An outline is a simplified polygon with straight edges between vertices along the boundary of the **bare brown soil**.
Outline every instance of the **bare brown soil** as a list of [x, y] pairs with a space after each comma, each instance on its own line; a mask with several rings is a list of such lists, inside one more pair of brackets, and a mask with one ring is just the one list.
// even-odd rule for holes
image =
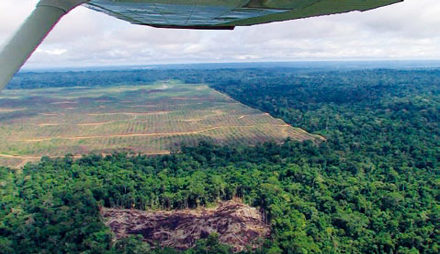
[[62, 114], [48, 113], [38, 113], [39, 115], [48, 116], [59, 116], [60, 115], [61, 116], [66, 114]]
[[255, 248], [261, 245], [262, 240], [270, 236], [270, 226], [266, 224], [263, 216], [257, 209], [246, 205], [239, 200], [235, 200], [221, 203], [217, 208], [210, 209], [184, 210], [175, 211], [171, 212], [167, 211], [158, 211], [150, 212], [135, 210], [101, 208], [101, 213], [107, 224], [115, 234], [117, 239], [124, 238], [131, 234], [137, 234], [142, 235], [145, 241], [154, 246], [158, 243], [163, 247], [171, 247], [183, 250], [194, 247], [197, 240], [207, 238], [210, 234], [217, 233], [221, 243], [231, 245], [236, 252], [244, 250], [248, 246]]
[[49, 103], [54, 105], [65, 104], [78, 104], [78, 102], [74, 101], [58, 101], [60, 102], [55, 102]]
[[41, 157], [33, 156], [24, 156], [12, 155], [4, 154], [0, 154], [0, 157], [9, 158], [13, 158], [24, 159], [22, 158], [31, 159], [41, 159]]
[[0, 113], [6, 113], [20, 111], [26, 110], [28, 108], [0, 108]]
[[6, 166], [8, 166], [20, 169], [22, 167], [27, 163], [30, 162], [34, 163], [39, 161], [41, 158], [41, 156], [22, 156], [16, 155], [0, 154], [0, 164]]
[[61, 124], [55, 123], [42, 123], [37, 125], [40, 127], [51, 126], [58, 126]]

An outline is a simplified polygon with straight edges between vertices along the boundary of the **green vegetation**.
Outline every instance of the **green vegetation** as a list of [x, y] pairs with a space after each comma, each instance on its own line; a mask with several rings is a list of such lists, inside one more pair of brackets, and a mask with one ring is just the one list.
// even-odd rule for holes
[[[99, 206], [144, 209], [175, 209], [205, 205], [237, 197], [254, 206], [264, 208], [272, 225], [272, 236], [257, 253], [285, 254], [298, 253], [440, 253], [440, 114], [440, 78], [438, 70], [375, 70], [343, 72], [306, 72], [295, 70], [265, 70], [218, 71], [218, 82], [212, 82], [214, 87], [249, 105], [271, 113], [291, 124], [325, 136], [328, 140], [318, 145], [308, 141], [302, 143], [288, 140], [280, 145], [268, 143], [254, 147], [218, 146], [203, 142], [196, 147], [182, 147], [180, 153], [154, 157], [120, 154], [104, 157], [92, 155], [76, 160], [70, 156], [60, 159], [45, 158], [38, 164], [28, 164], [20, 171], [4, 168], [0, 169], [1, 204], [0, 249], [7, 253], [180, 253], [172, 250], [152, 250], [136, 236], [113, 242], [109, 229], [105, 228], [99, 216]], [[199, 242], [196, 248], [184, 253], [230, 253], [228, 247], [220, 244], [214, 235]]]

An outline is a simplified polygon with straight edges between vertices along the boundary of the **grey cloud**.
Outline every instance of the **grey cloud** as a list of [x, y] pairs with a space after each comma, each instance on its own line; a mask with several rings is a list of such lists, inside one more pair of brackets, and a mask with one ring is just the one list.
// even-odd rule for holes
[[433, 0], [405, 0], [405, 2], [398, 4], [375, 10], [371, 12], [366, 12], [356, 18], [350, 16], [350, 19], [355, 20], [356, 22], [361, 28], [370, 30], [372, 33], [376, 33], [379, 35], [387, 35], [411, 37], [432, 37], [434, 33], [439, 32], [440, 22], [440, 2]]
[[[250, 61], [278, 61], [324, 59], [403, 59], [440, 58], [440, 32], [440, 2], [436, 0], [407, 0], [403, 3], [363, 13], [358, 12], [248, 27], [239, 27], [232, 31], [204, 31], [159, 29], [143, 26], [136, 26], [84, 8], [78, 8], [63, 19], [30, 60], [27, 67], [60, 66], [72, 66], [134, 64], [164, 63]], [[2, 0], [0, 11], [0, 40], [4, 40], [26, 18], [38, 0], [21, 0], [18, 5], [16, 0]]]

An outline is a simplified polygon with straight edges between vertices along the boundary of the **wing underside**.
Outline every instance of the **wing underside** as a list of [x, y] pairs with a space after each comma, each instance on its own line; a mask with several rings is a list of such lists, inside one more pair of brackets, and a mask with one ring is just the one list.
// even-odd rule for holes
[[117, 18], [128, 21], [135, 24], [148, 25], [156, 27], [173, 28], [212, 29], [231, 29], [236, 26], [247, 26], [257, 24], [296, 19], [354, 11], [365, 11], [403, 1], [401, 0], [91, 0], [86, 6], [91, 9], [108, 14]]
[[0, 51], [0, 90], [4, 88], [13, 76], [20, 68], [60, 19], [71, 10], [84, 3], [88, 8], [105, 13], [120, 19], [136, 24], [167, 28], [218, 29], [232, 29], [236, 26], [244, 26], [288, 20], [353, 11], [363, 11], [380, 7], [402, 1], [403, 0], [41, 0], [36, 8], [15, 34], [3, 47]]

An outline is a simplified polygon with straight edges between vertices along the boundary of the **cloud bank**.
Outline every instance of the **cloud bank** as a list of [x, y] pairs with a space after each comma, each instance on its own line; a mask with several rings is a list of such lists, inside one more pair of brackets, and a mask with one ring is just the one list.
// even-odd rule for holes
[[[392, 59], [440, 59], [440, 2], [436, 0], [406, 0], [405, 2], [362, 13], [357, 12], [247, 27], [238, 27], [233, 31], [205, 31], [161, 29], [135, 25], [81, 7], [74, 10], [62, 20], [26, 64], [27, 68], [129, 65], [177, 63], [288, 61], [305, 60], [359, 60]], [[38, 1], [30, 0], [2, 0], [0, 11], [0, 43], [4, 42], [19, 26], [30, 13]]]

